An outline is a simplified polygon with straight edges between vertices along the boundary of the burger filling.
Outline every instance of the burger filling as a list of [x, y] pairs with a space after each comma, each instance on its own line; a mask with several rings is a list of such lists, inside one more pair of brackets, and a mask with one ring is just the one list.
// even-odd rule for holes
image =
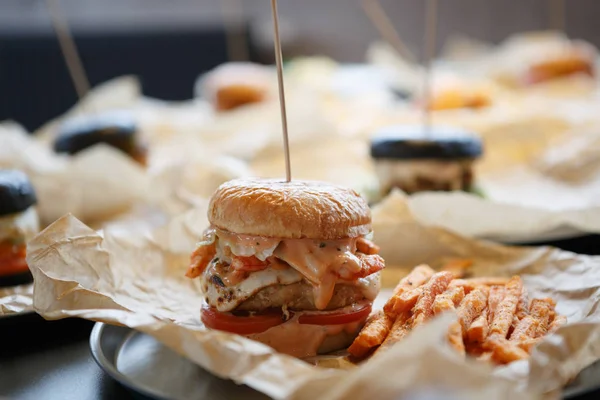
[[378, 247], [365, 238], [352, 238], [333, 240], [295, 239], [280, 239], [234, 234], [216, 229], [210, 229], [205, 233], [204, 238], [192, 255], [192, 260], [186, 276], [193, 278], [200, 276], [207, 303], [221, 312], [237, 310], [264, 310], [272, 308], [307, 310], [327, 310], [339, 308], [364, 299], [373, 301], [379, 289], [378, 273], [384, 266], [383, 260], [378, 254]]
[[409, 194], [424, 191], [444, 191], [469, 190], [473, 182], [473, 159], [441, 160], [428, 159], [422, 160], [401, 160], [381, 159], [376, 161], [376, 169], [380, 182], [383, 193], [388, 193], [392, 188], [397, 187]]
[[24, 212], [11, 215], [0, 218], [0, 277], [20, 274], [28, 271], [28, 267], [26, 261], [26, 241], [36, 233], [38, 229], [38, 222], [35, 208], [31, 207]]

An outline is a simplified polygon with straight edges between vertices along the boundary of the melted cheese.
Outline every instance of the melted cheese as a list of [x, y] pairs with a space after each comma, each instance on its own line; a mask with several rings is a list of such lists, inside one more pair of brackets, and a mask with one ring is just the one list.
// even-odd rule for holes
[[283, 240], [275, 251], [274, 255], [287, 263], [302, 274], [314, 287], [315, 305], [318, 309], [324, 309], [330, 301], [333, 294], [334, 288], [340, 274], [351, 274], [360, 271], [361, 267], [360, 260], [354, 255], [356, 243], [356, 239], [349, 239], [330, 241], [318, 241], [305, 239], [297, 240]]

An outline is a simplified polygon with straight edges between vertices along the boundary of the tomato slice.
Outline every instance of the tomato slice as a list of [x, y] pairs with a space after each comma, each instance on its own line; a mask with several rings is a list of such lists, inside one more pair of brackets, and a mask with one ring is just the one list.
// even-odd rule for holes
[[11, 258], [4, 258], [0, 259], [0, 276], [5, 276], [19, 274], [28, 271], [28, 266], [25, 259], [20, 257], [15, 257]]
[[284, 322], [281, 312], [274, 311], [257, 314], [250, 316], [237, 316], [230, 313], [224, 313], [217, 311], [214, 307], [203, 306], [201, 310], [201, 319], [205, 326], [209, 328], [238, 334], [245, 335], [263, 332], [272, 327], [279, 325]]
[[299, 323], [303, 324], [320, 325], [334, 325], [345, 324], [355, 322], [365, 318], [371, 313], [372, 305], [370, 304], [365, 304], [364, 306], [350, 311], [330, 312], [326, 312], [311, 314], [304, 314], [299, 317]]
[[0, 276], [5, 276], [19, 274], [28, 271], [28, 267], [25, 259], [26, 253], [26, 245], [14, 245], [6, 242], [0, 243]]

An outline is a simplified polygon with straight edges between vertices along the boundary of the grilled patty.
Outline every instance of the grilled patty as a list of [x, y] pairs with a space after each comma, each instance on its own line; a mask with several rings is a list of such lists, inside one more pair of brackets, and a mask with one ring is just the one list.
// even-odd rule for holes
[[[284, 305], [293, 310], [317, 310], [314, 303], [313, 287], [308, 283], [303, 281], [287, 285], [276, 284], [262, 289], [253, 296], [238, 306], [236, 310], [258, 311], [270, 308], [282, 308]], [[361, 289], [355, 286], [346, 284], [336, 284], [333, 297], [325, 309], [329, 310], [344, 307], [365, 299]]]

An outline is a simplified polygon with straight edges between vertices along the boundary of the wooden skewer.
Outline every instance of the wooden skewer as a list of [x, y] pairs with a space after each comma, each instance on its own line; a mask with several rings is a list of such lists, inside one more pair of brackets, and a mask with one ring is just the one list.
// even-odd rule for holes
[[383, 39], [403, 57], [410, 61], [416, 61], [416, 59], [404, 42], [403, 42], [393, 24], [378, 0], [362, 0], [361, 4], [364, 11], [367, 16], [371, 21]]
[[65, 62], [79, 98], [83, 98], [90, 90], [90, 85], [81, 60], [75, 43], [60, 5], [60, 0], [46, 0], [47, 7], [52, 21], [53, 27], [57, 36]]
[[437, 0], [427, 0], [426, 7], [424, 49], [423, 72], [423, 116], [424, 130], [426, 134], [429, 134], [431, 125], [431, 113], [429, 105], [431, 103], [432, 93], [432, 86], [431, 77], [432, 73], [431, 68], [431, 63], [435, 55], [437, 27]]
[[273, 19], [274, 37], [274, 47], [278, 80], [278, 84], [280, 105], [283, 139], [286, 171], [286, 181], [291, 182], [291, 169], [289, 145], [288, 130], [286, 108], [283, 75], [283, 65], [281, 43], [279, 30], [279, 26], [277, 4], [277, 0], [271, 0], [271, 6]]
[[221, 5], [225, 29], [227, 50], [228, 57], [229, 61], [245, 61], [249, 60], [249, 51], [246, 36], [242, 30], [243, 14], [243, 6], [241, 0], [221, 0]]
[[564, 0], [549, 0], [549, 26], [553, 29], [565, 32], [566, 28], [566, 4]]

